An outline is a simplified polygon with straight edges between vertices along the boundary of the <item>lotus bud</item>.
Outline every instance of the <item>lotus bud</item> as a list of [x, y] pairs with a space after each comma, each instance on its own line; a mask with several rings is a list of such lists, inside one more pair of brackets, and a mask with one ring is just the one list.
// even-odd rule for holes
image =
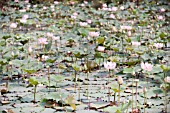
[[170, 83], [170, 77], [168, 75], [165, 79], [164, 77], [164, 81], [167, 83]]
[[143, 92], [146, 93], [147, 92], [147, 88], [145, 87], [143, 87]]
[[132, 35], [131, 31], [128, 31], [128, 36], [130, 37]]
[[116, 79], [118, 79], [118, 84], [122, 85], [123, 84], [123, 80], [121, 76], [120, 76]]
[[9, 65], [12, 65], [12, 61], [9, 61]]
[[17, 28], [17, 24], [15, 23], [11, 23], [10, 28], [15, 29], [13, 28]]
[[28, 51], [30, 54], [32, 52], [32, 48], [33, 47], [29, 46]]
[[104, 52], [105, 48], [104, 46], [98, 46], [97, 50], [101, 52]]
[[14, 52], [12, 51], [11, 55], [14, 56]]
[[136, 76], [135, 71], [133, 71], [132, 74], [134, 76]]

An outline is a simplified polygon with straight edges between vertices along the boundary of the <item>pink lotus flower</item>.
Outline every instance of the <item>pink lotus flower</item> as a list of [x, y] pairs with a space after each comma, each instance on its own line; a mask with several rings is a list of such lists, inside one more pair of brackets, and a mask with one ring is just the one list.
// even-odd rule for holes
[[19, 0], [14, 0], [14, 2], [19, 2]]
[[135, 46], [140, 46], [141, 44], [141, 42], [136, 42], [132, 41], [132, 45]]
[[21, 24], [22, 23], [26, 23], [27, 21], [28, 20], [21, 18], [23, 19], [20, 19]]
[[48, 8], [45, 6], [42, 8], [45, 10]]
[[104, 52], [105, 48], [104, 46], [98, 46], [97, 51]]
[[124, 10], [125, 9], [123, 5], [122, 7], [121, 5], [120, 10]]
[[85, 21], [88, 21], [86, 22], [90, 24], [91, 23], [93, 22], [89, 19]]
[[83, 3], [80, 5], [83, 7], [86, 5]]
[[147, 88], [145, 87], [143, 87], [143, 92], [146, 93], [147, 92]]
[[59, 2], [58, 1], [54, 1], [54, 4], [59, 4]]
[[45, 44], [43, 45], [48, 44], [47, 39], [48, 38], [39, 38], [38, 40], [39, 44]]
[[94, 37], [98, 37], [99, 36], [99, 32], [89, 32], [89, 36]]
[[28, 51], [30, 53], [33, 51], [31, 46], [29, 46]]
[[70, 4], [73, 5], [76, 3], [72, 1], [71, 0]]
[[78, 16], [71, 15], [71, 18], [76, 19], [77, 17]]
[[151, 71], [153, 67], [153, 65], [148, 63], [149, 62], [143, 63], [142, 61], [141, 66], [141, 68], [146, 71]]
[[88, 4], [88, 2], [86, 1], [84, 1], [84, 4]]
[[117, 11], [118, 8], [117, 7], [113, 7], [112, 6], [111, 11]]
[[112, 29], [115, 33], [116, 32], [118, 31], [116, 27], [114, 26], [113, 25]]
[[43, 55], [42, 56], [42, 60], [45, 61], [50, 57]]
[[105, 7], [104, 7], [101, 9], [106, 11], [110, 9], [106, 7]]
[[132, 27], [130, 26], [121, 26], [121, 29], [124, 30], [132, 30]]
[[78, 13], [76, 12], [73, 13], [74, 16], [78, 16]]
[[161, 7], [160, 12], [165, 12], [165, 10], [166, 9], [162, 8]]
[[29, 3], [29, 0], [25, 0], [25, 3]]
[[127, 34], [129, 37], [132, 35], [131, 31], [128, 31]]
[[123, 84], [123, 80], [121, 76], [118, 76], [117, 80], [118, 82], [118, 84], [122, 85]]
[[29, 17], [29, 15], [25, 14], [25, 16], [24, 14], [22, 18], [24, 19], [28, 19]]
[[160, 20], [163, 20], [164, 19], [163, 16], [162, 17], [161, 15], [157, 17], [159, 21]]
[[53, 37], [53, 33], [48, 32], [47, 35], [49, 37]]
[[168, 75], [165, 79], [164, 77], [164, 81], [167, 83], [170, 83], [170, 77]]
[[85, 26], [89, 25], [85, 22], [80, 22], [80, 24], [79, 22], [80, 26]]
[[20, 9], [22, 10], [18, 10], [21, 12], [26, 12], [26, 9]]
[[75, 11], [72, 16], [71, 14], [71, 18], [76, 19], [78, 15], [77, 11], [76, 13]]
[[11, 23], [10, 28], [14, 29], [17, 28], [17, 24], [15, 23]]
[[56, 40], [60, 40], [60, 38], [61, 37], [57, 36], [58, 37], [54, 36], [51, 38], [55, 41]]
[[107, 8], [107, 4], [103, 4], [102, 6], [103, 8]]
[[157, 48], [162, 48], [163, 47], [163, 43], [154, 43], [154, 46]]
[[54, 5], [51, 5], [50, 8], [54, 9]]
[[114, 14], [110, 14], [110, 16], [108, 17], [115, 19], [115, 15]]
[[116, 63], [114, 62], [106, 62], [105, 61], [104, 66], [107, 70], [114, 69], [115, 69], [116, 65]]

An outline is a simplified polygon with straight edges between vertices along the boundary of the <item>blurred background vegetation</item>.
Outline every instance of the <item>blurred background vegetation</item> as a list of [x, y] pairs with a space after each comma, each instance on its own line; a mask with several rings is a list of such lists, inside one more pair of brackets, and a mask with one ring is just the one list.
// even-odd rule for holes
[[[63, 2], [65, 3], [71, 1], [75, 2], [82, 3], [85, 1], [87, 1], [93, 4], [93, 7], [97, 9], [97, 8], [101, 8], [103, 3], [106, 3], [107, 5], [111, 3], [120, 4], [121, 4], [125, 3], [129, 1], [131, 2], [135, 2], [137, 6], [141, 3], [139, 2], [143, 2], [144, 1], [148, 3], [153, 3], [151, 4], [159, 2], [159, 0], [30, 0], [28, 1], [32, 4], [47, 3], [53, 3], [55, 1]], [[3, 7], [8, 5], [8, 4], [11, 0], [0, 0], [0, 9], [3, 10]], [[170, 0], [162, 0], [160, 1], [164, 1], [167, 2], [165, 3], [170, 2]], [[18, 0], [21, 1], [25, 1], [23, 0]], [[15, 0], [12, 0], [13, 1]]]

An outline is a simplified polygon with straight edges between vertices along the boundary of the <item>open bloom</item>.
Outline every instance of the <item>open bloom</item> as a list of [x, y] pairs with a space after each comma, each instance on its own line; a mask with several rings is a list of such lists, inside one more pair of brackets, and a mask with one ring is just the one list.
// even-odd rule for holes
[[21, 12], [26, 12], [26, 9], [20, 9], [22, 10], [18, 10]]
[[47, 39], [48, 38], [39, 38], [38, 40], [39, 44], [48, 44]]
[[16, 23], [11, 23], [10, 28], [14, 29], [18, 26], [17, 25]]
[[141, 42], [138, 42], [132, 41], [132, 45], [135, 46], [140, 46], [141, 44]]
[[105, 8], [107, 7], [107, 4], [102, 4], [102, 7]]
[[163, 16], [162, 17], [161, 15], [157, 17], [159, 21], [160, 20], [163, 20], [164, 19]]
[[71, 14], [71, 18], [76, 19], [78, 15], [77, 11], [76, 13], [75, 11], [72, 16]]
[[115, 15], [114, 14], [110, 14], [110, 16], [109, 17], [114, 19], [115, 17]]
[[43, 55], [42, 56], [42, 60], [45, 61], [50, 57]]
[[104, 46], [98, 46], [97, 50], [101, 52], [104, 52], [105, 48]]
[[118, 76], [117, 81], [119, 82], [117, 83], [121, 85], [122, 83], [123, 85], [123, 80], [121, 76]]
[[123, 5], [122, 7], [121, 5], [120, 10], [124, 10], [125, 9]]
[[85, 26], [89, 25], [85, 22], [80, 22], [80, 24], [79, 22], [80, 26]]
[[132, 35], [131, 31], [128, 31], [127, 34], [129, 37]]
[[28, 19], [29, 17], [29, 15], [25, 14], [25, 16], [24, 14], [22, 18], [24, 19]]
[[124, 30], [132, 30], [132, 26], [121, 26], [121, 29]]
[[53, 37], [53, 33], [48, 32], [47, 35], [49, 37]]
[[92, 23], [92, 20], [88, 19], [87, 21], [86, 19], [87, 23], [90, 23], [88, 24]]
[[165, 10], [166, 9], [162, 8], [161, 7], [160, 12], [165, 12]]
[[23, 18], [21, 19], [20, 20], [21, 23], [26, 23], [27, 21], [28, 20]]
[[98, 37], [99, 36], [99, 32], [89, 32], [89, 36], [94, 37]]
[[118, 8], [117, 7], [113, 7], [112, 6], [111, 11], [117, 11]]
[[88, 1], [84, 1], [84, 4], [88, 4]]
[[19, 0], [14, 0], [14, 2], [19, 2]]
[[170, 77], [168, 75], [165, 79], [164, 77], [164, 81], [167, 83], [170, 83]]
[[163, 43], [154, 43], [154, 46], [157, 48], [162, 48], [163, 47]]
[[149, 62], [143, 63], [142, 61], [141, 66], [141, 68], [146, 71], [151, 71], [153, 67], [153, 65], [148, 63]]
[[111, 69], [115, 69], [116, 65], [116, 63], [114, 62], [105, 62], [104, 65], [105, 68], [109, 70]]
[[52, 38], [55, 42], [55, 40], [59, 40], [61, 38], [58, 36], [53, 36]]
[[54, 1], [54, 4], [59, 4], [59, 2], [58, 1]]

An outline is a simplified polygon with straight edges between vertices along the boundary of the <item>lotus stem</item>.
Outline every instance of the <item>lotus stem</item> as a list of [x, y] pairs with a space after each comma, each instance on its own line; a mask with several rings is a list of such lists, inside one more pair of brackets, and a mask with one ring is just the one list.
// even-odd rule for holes
[[[164, 112], [167, 113], [167, 96], [166, 85], [167, 85], [164, 79], [165, 88], [164, 91]], [[166, 78], [166, 75], [164, 71], [164, 78]]]
[[[108, 97], [108, 102], [110, 102], [110, 88], [108, 85]], [[110, 76], [111, 72], [109, 68], [109, 75], [108, 80], [108, 84], [109, 85], [110, 80]]]
[[80, 95], [80, 84], [78, 84], [79, 88], [78, 89], [78, 100], [80, 100], [81, 102]]
[[138, 95], [137, 91], [138, 87], [138, 82], [136, 80], [136, 109], [137, 107], [137, 93]]
[[48, 67], [48, 75], [49, 87], [49, 92], [50, 90], [50, 67]]
[[119, 87], [118, 98], [118, 105], [120, 105], [120, 85], [119, 83]]
[[146, 113], [146, 110], [145, 110], [147, 102], [146, 91], [144, 91], [144, 113]]
[[37, 85], [35, 85], [34, 88], [34, 102], [36, 102], [36, 91]]
[[75, 76], [74, 80], [75, 79], [74, 83], [75, 93], [76, 91], [76, 83], [77, 80], [76, 75], [77, 77], [76, 73], [77, 74], [75, 70]]
[[132, 77], [132, 113], [133, 113], [134, 105], [133, 106], [134, 98], [134, 94], [133, 87], [134, 81], [134, 77]]
[[116, 103], [116, 91], [114, 94], [114, 103]]

